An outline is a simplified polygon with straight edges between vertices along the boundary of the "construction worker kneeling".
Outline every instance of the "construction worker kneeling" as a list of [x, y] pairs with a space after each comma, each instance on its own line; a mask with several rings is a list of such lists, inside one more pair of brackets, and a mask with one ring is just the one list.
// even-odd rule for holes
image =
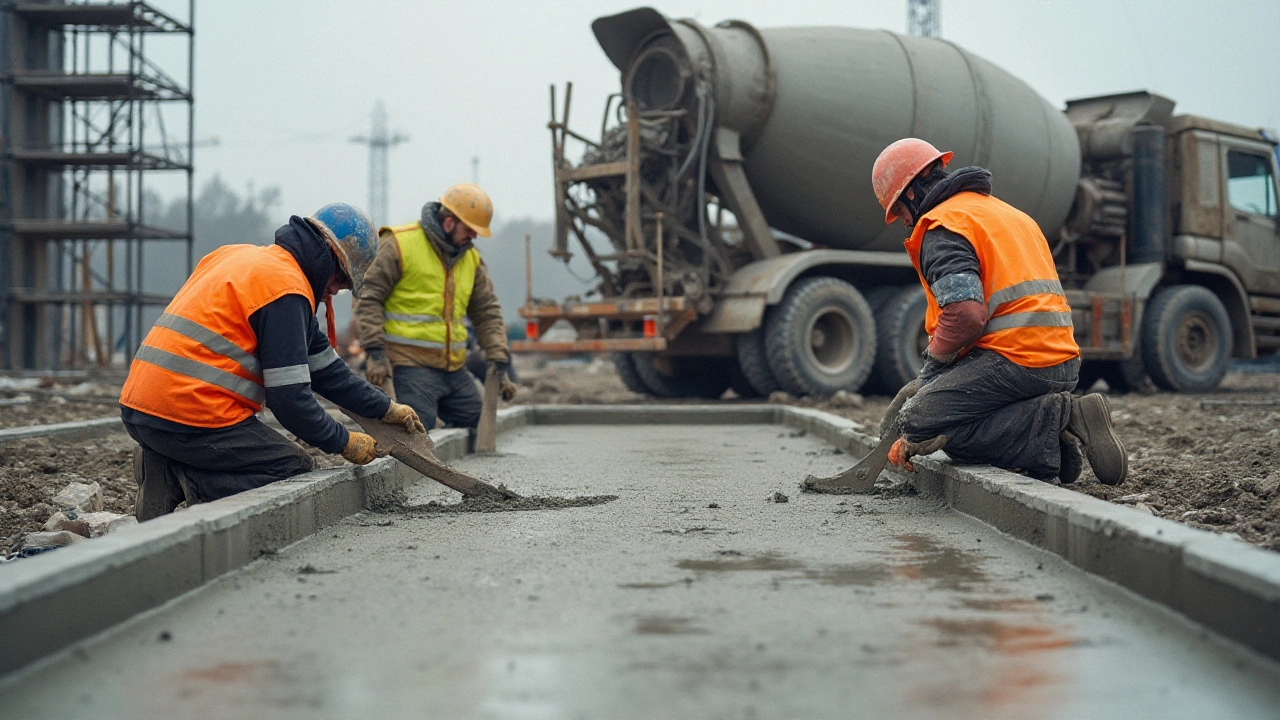
[[379, 387], [391, 379], [396, 398], [414, 408], [429, 428], [434, 426], [437, 416], [447, 425], [475, 428], [479, 421], [483, 402], [475, 381], [466, 367], [468, 333], [463, 316], [470, 318], [480, 346], [501, 377], [501, 396], [508, 401], [515, 397], [516, 387], [507, 377], [509, 354], [501, 308], [488, 272], [472, 242], [477, 235], [489, 238], [493, 207], [488, 195], [475, 185], [463, 184], [450, 187], [438, 201], [424, 204], [419, 222], [381, 229], [378, 252], [365, 278], [365, 288], [356, 307], [360, 343], [367, 352], [366, 378]]
[[944, 168], [953, 156], [922, 140], [909, 137], [891, 144], [880, 155], [873, 168], [873, 186], [888, 224], [899, 218], [912, 232], [905, 245], [928, 297], [925, 326], [930, 339], [914, 396], [905, 401], [896, 421], [901, 435], [889, 456], [893, 463], [907, 466], [913, 453], [936, 450], [939, 443], [953, 460], [1017, 470], [1035, 478], [1072, 483], [1080, 476], [1085, 456], [1100, 482], [1118, 485], [1127, 475], [1127, 453], [1113, 430], [1106, 399], [1097, 393], [1074, 398], [1080, 362], [1068, 305], [1047, 241], [1032, 218], [992, 196], [991, 172], [974, 166], [948, 173]]
[[[233, 245], [221, 247], [203, 258], [138, 348], [120, 399], [125, 429], [141, 447], [135, 452], [136, 516], [141, 522], [173, 511], [180, 503], [205, 503], [314, 469], [314, 459], [303, 448], [259, 421], [254, 413], [268, 407], [282, 426], [307, 443], [361, 465], [375, 459], [375, 441], [367, 434], [348, 431], [321, 408], [313, 392], [353, 412], [424, 433], [417, 415], [351, 372], [333, 348], [335, 337], [331, 296], [345, 288], [359, 296], [365, 271], [378, 250], [372, 224], [365, 212], [345, 203], [332, 203], [307, 218], [295, 217], [277, 231], [273, 246]], [[328, 333], [321, 332], [315, 313], [319, 302], [327, 305]]]

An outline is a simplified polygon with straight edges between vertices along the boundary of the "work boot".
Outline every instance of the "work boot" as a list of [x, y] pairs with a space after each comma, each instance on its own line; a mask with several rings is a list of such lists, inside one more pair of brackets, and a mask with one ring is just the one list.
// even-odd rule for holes
[[1070, 405], [1070, 417], [1066, 430], [1083, 444], [1084, 454], [1099, 481], [1109, 485], [1117, 485], [1127, 477], [1127, 455], [1123, 445], [1112, 427], [1110, 412], [1106, 398], [1102, 394], [1092, 393], [1079, 398], [1072, 398]]
[[1061, 484], [1070, 484], [1076, 482], [1082, 474], [1084, 459], [1079, 442], [1068, 432], [1063, 431], [1060, 435], [1060, 469], [1058, 475], [1058, 479]]
[[135, 517], [141, 522], [173, 512], [185, 498], [185, 494], [174, 473], [170, 472], [169, 463], [162, 455], [137, 446], [133, 454], [134, 479], [138, 486], [135, 505]]

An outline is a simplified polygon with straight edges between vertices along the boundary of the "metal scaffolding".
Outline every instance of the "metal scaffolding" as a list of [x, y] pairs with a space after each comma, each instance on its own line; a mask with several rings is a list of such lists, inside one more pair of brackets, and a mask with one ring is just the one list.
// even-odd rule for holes
[[[186, 274], [192, 267], [194, 0], [187, 0], [185, 21], [146, 2], [38, 2], [5, 2], [0, 18], [0, 117], [3, 146], [0, 156], [0, 343], [3, 368], [43, 370], [128, 363], [144, 332], [144, 308], [166, 305], [170, 297], [155, 290], [156, 279], [146, 274], [146, 260], [160, 244], [185, 246]], [[185, 198], [186, 211], [170, 222], [182, 227], [159, 227], [146, 221], [165, 209], [145, 207], [158, 196], [146, 183], [151, 173], [178, 173], [172, 197]], [[158, 51], [147, 47], [148, 37], [175, 38]]]

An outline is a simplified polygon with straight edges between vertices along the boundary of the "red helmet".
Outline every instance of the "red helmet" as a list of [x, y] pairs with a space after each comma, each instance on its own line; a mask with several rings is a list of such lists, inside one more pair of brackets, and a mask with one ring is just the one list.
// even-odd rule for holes
[[885, 224], [892, 224], [898, 217], [890, 210], [914, 178], [940, 158], [945, 168], [953, 156], [953, 152], [941, 152], [927, 141], [915, 138], [904, 138], [889, 145], [880, 154], [874, 164], [872, 182], [877, 199], [885, 210]]

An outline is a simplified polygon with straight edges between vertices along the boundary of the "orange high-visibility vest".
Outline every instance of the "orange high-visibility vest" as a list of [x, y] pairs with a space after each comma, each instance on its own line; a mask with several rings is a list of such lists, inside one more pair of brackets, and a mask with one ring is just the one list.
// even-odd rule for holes
[[[1071, 313], [1047, 241], [1037, 225], [1029, 216], [994, 197], [974, 192], [962, 192], [942, 202], [919, 219], [905, 245], [915, 267], [920, 274], [920, 253], [924, 235], [931, 227], [942, 226], [965, 237], [976, 250], [989, 320], [976, 346], [991, 350], [1024, 367], [1048, 367], [1079, 357], [1079, 348], [1074, 339]], [[928, 299], [924, 330], [931, 336], [936, 331], [940, 309], [924, 275], [919, 274]]]
[[[281, 246], [230, 245], [219, 248], [203, 258], [145, 338], [134, 357], [120, 401], [122, 405], [181, 424], [209, 428], [226, 427], [245, 420], [263, 407], [266, 386], [289, 384], [309, 380], [308, 368], [274, 368], [263, 374], [257, 354], [258, 343], [248, 318], [262, 307], [290, 293], [304, 296], [316, 311], [311, 286], [295, 258]], [[315, 364], [332, 361], [332, 357], [314, 358]]]

